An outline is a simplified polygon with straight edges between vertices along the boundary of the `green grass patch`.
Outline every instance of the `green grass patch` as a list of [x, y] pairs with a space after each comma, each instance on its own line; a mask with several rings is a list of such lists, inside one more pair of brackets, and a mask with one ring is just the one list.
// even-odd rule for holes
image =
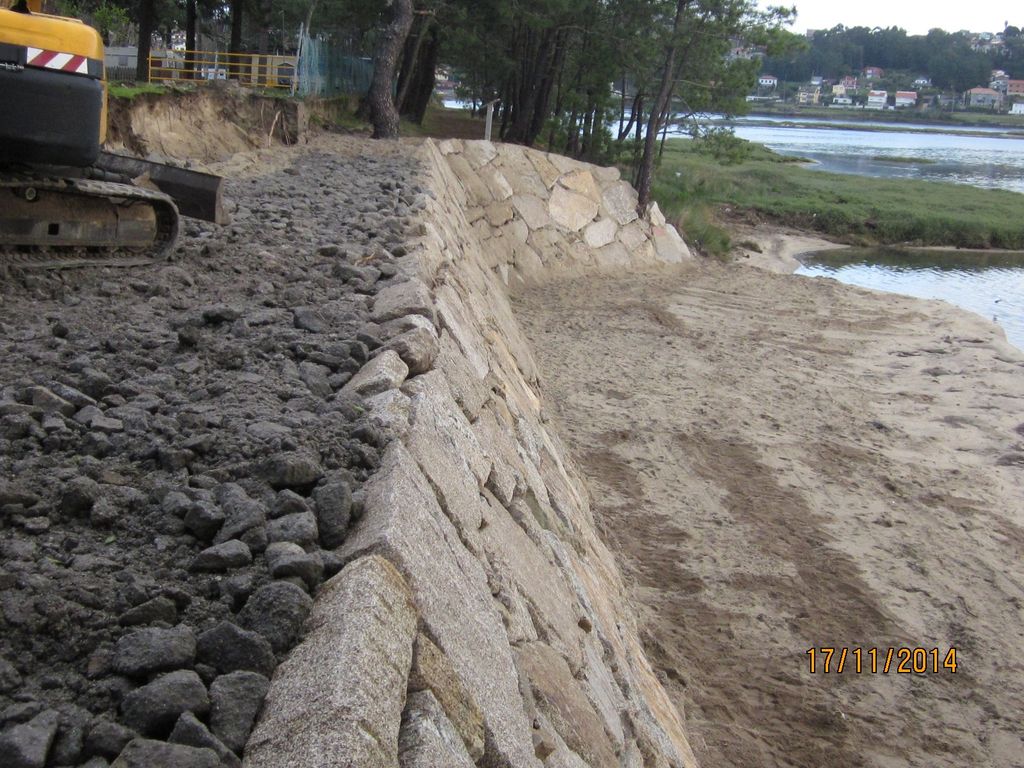
[[761, 104], [751, 111], [750, 116], [765, 115], [795, 117], [812, 117], [847, 122], [864, 121], [868, 122], [907, 123], [934, 123], [940, 125], [982, 126], [1020, 128], [1024, 123], [1024, 118], [1014, 115], [984, 112], [953, 112], [933, 110], [886, 110], [840, 109], [818, 106], [796, 106], [791, 104], [769, 105]]
[[[753, 212], [764, 219], [817, 232], [854, 244], [952, 245], [962, 247], [1024, 249], [1024, 195], [1002, 190], [988, 190], [962, 185], [901, 179], [884, 179], [826, 173], [768, 159], [764, 147], [739, 163], [722, 164], [683, 140], [668, 141], [662, 162], [655, 176], [653, 194], [663, 211], [682, 227], [688, 239], [711, 253], [725, 246], [722, 237], [711, 230], [722, 227], [714, 220], [723, 209]], [[711, 246], [700, 246], [701, 240]]]
[[[471, 116], [469, 110], [446, 108], [436, 103], [431, 103], [427, 108], [422, 125], [415, 125], [411, 123], [403, 123], [403, 135], [427, 136], [438, 138], [484, 139], [485, 119]], [[495, 118], [492, 130], [492, 136], [497, 137], [501, 122]]]
[[108, 83], [107, 87], [109, 96], [116, 98], [131, 100], [140, 95], [147, 94], [165, 94], [168, 90], [165, 86], [149, 83], [131, 84], [133, 83]]

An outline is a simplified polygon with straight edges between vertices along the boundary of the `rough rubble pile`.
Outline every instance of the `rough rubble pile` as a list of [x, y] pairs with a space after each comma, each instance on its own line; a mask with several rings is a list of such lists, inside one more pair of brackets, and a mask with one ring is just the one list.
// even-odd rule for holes
[[294, 167], [229, 183], [228, 198], [237, 205], [232, 225], [222, 228], [187, 222], [175, 263], [131, 270], [83, 270], [13, 276], [0, 288], [0, 762], [11, 768], [55, 766], [236, 766], [277, 664], [297, 640], [318, 585], [341, 567], [336, 553], [352, 518], [360, 514], [361, 485], [378, 464], [386, 436], [366, 418], [361, 399], [390, 386], [388, 377], [429, 366], [430, 345], [371, 298], [400, 280], [389, 260], [404, 253], [402, 242], [424, 200], [413, 162], [396, 147], [339, 142], [338, 154], [296, 151]]

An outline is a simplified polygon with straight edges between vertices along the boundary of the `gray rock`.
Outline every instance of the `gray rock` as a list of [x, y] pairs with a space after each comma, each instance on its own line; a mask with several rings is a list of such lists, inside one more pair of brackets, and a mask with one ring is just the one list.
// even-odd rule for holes
[[260, 503], [250, 498], [240, 486], [233, 484], [226, 484], [219, 489], [219, 498], [226, 520], [213, 539], [216, 545], [234, 539], [241, 538], [244, 533], [252, 528], [264, 525], [266, 521], [266, 511]]
[[123, 421], [117, 419], [104, 416], [99, 416], [92, 420], [89, 426], [93, 431], [106, 434], [111, 434], [124, 431], [124, 426]]
[[322, 333], [326, 331], [328, 326], [324, 318], [316, 309], [309, 307], [300, 307], [293, 309], [293, 321], [296, 328], [309, 331], [315, 333]]
[[50, 763], [62, 766], [71, 765], [76, 765], [81, 759], [84, 746], [85, 727], [81, 724], [72, 724], [64, 723], [59, 730], [57, 737], [51, 749], [50, 758]]
[[38, 386], [28, 387], [27, 395], [29, 395], [32, 405], [40, 408], [46, 413], [59, 413], [65, 416], [72, 416], [78, 409], [74, 404], [61, 397], [46, 387]]
[[0, 754], [5, 768], [44, 768], [48, 754], [56, 736], [60, 719], [59, 714], [52, 710], [47, 710], [33, 717], [29, 722], [8, 727], [0, 736]]
[[209, 700], [206, 688], [197, 674], [189, 670], [178, 670], [161, 676], [146, 685], [132, 691], [121, 702], [122, 717], [125, 724], [144, 735], [162, 735], [168, 733], [181, 714], [189, 711], [203, 715], [209, 710]]
[[316, 516], [321, 544], [327, 549], [334, 549], [344, 542], [350, 521], [352, 509], [352, 495], [348, 483], [336, 475], [329, 475], [318, 485], [313, 494], [316, 505]]
[[426, 285], [418, 280], [412, 279], [400, 283], [388, 285], [376, 294], [371, 318], [374, 322], [381, 323], [410, 314], [420, 314], [432, 321], [435, 320], [434, 302]]
[[89, 513], [89, 521], [91, 526], [99, 529], [110, 528], [116, 523], [120, 516], [118, 508], [112, 500], [105, 496], [101, 496], [95, 503]]
[[323, 475], [323, 471], [318, 460], [309, 454], [294, 452], [276, 454], [267, 459], [261, 466], [259, 470], [264, 479], [275, 489], [292, 488], [304, 488], [314, 485]]
[[255, 554], [263, 552], [266, 548], [268, 541], [266, 527], [265, 525], [258, 525], [247, 530], [241, 535], [240, 540], [248, 546], [251, 551]]
[[96, 405], [96, 400], [75, 388], [58, 382], [53, 382], [49, 389], [60, 398], [73, 404], [77, 410], [88, 405]]
[[112, 667], [116, 673], [131, 677], [139, 677], [160, 671], [167, 671], [191, 667], [195, 659], [196, 641], [191, 629], [183, 624], [169, 629], [153, 628], [141, 629], [123, 637], [116, 643]]
[[93, 479], [83, 476], [79, 476], [68, 482], [63, 489], [61, 500], [61, 510], [63, 514], [71, 516], [80, 516], [88, 513], [100, 495], [100, 486]]
[[103, 413], [101, 409], [94, 405], [88, 405], [77, 411], [74, 415], [74, 421], [87, 427], [91, 427], [94, 421], [103, 417]]
[[109, 768], [109, 762], [105, 759], [101, 757], [94, 757], [81, 764], [78, 768]]
[[26, 723], [44, 711], [45, 707], [42, 703], [34, 700], [19, 702], [6, 707], [0, 712], [0, 723], [6, 724], [17, 723]]
[[399, 739], [399, 764], [404, 768], [434, 768], [441, 765], [447, 768], [474, 768], [475, 764], [468, 752], [462, 739], [449, 720], [444, 710], [431, 691], [419, 691], [409, 695], [403, 715]]
[[104, 719], [93, 723], [86, 736], [84, 747], [87, 754], [113, 759], [121, 752], [125, 745], [135, 737], [136, 733], [122, 724]]
[[309, 620], [310, 634], [291, 653], [278, 672], [259, 721], [246, 746], [246, 768], [277, 768], [281, 766], [345, 765], [360, 766], [396, 766], [401, 713], [405, 699], [417, 617], [409, 589], [399, 571], [382, 557], [363, 557], [352, 562], [322, 590]]
[[155, 623], [174, 624], [177, 620], [177, 609], [175, 603], [167, 597], [159, 596], [124, 612], [119, 619], [119, 623], [123, 626], [131, 626]]
[[258, 633], [245, 630], [228, 621], [224, 621], [200, 635], [197, 642], [197, 660], [210, 665], [222, 674], [239, 670], [254, 671], [269, 677], [273, 672], [276, 662], [270, 643]]
[[281, 653], [290, 649], [298, 638], [304, 623], [312, 607], [312, 600], [301, 588], [287, 581], [275, 581], [262, 587], [250, 596], [238, 616], [239, 620], [245, 628], [256, 632], [266, 638], [275, 652]]
[[185, 514], [184, 521], [186, 529], [193, 533], [199, 540], [208, 541], [213, 539], [225, 521], [226, 516], [224, 512], [212, 503], [207, 501], [199, 501], [192, 504]]
[[[461, 544], [458, 531], [439, 506], [437, 494], [414, 459], [399, 440], [390, 444], [379, 471], [366, 483], [363, 515], [350, 533], [340, 553], [349, 558], [372, 553], [386, 554], [409, 578], [425, 633], [436, 639], [481, 710], [487, 732], [485, 763], [538, 766], [530, 736], [531, 727], [523, 710], [519, 683], [508, 635], [480, 562]], [[318, 596], [318, 605], [324, 598], [325, 585]], [[349, 566], [330, 582], [343, 577]]]
[[242, 316], [241, 312], [234, 308], [222, 304], [205, 308], [202, 313], [203, 320], [210, 325], [215, 325], [227, 322], [232, 322]]
[[115, 392], [116, 388], [111, 378], [103, 372], [91, 367], [85, 367], [81, 372], [81, 389], [92, 398], [99, 399]]
[[238, 568], [249, 564], [253, 559], [251, 551], [247, 544], [237, 539], [234, 539], [212, 546], [200, 552], [193, 560], [189, 567], [190, 572], [223, 572], [233, 568]]
[[290, 437], [293, 431], [289, 427], [269, 421], [261, 421], [250, 424], [247, 428], [247, 432], [256, 439], [265, 441], [278, 440]]
[[171, 491], [165, 495], [161, 503], [161, 507], [162, 511], [168, 514], [183, 518], [188, 511], [192, 503], [188, 496], [180, 491]]
[[10, 440], [18, 440], [32, 435], [40, 437], [45, 436], [45, 432], [41, 430], [31, 416], [25, 413], [17, 413], [4, 416], [2, 420], [2, 432], [5, 437]]
[[5, 659], [0, 658], [0, 693], [6, 693], [15, 689], [21, 685], [23, 679], [15, 666]]
[[284, 541], [292, 542], [303, 546], [315, 543], [318, 539], [318, 529], [316, 517], [310, 510], [289, 514], [270, 521], [267, 525], [267, 538], [269, 543]]
[[8, 484], [8, 483], [0, 480], [0, 507], [10, 505], [18, 505], [28, 508], [33, 506], [39, 502], [39, 498], [36, 494], [15, 485]]
[[299, 374], [301, 379], [315, 396], [327, 398], [333, 391], [328, 379], [331, 372], [329, 368], [309, 361], [305, 361], [299, 364]]
[[[191, 713], [187, 712], [180, 716], [168, 739], [170, 743], [212, 750], [216, 753], [220, 761], [220, 765], [226, 768], [240, 768], [241, 761], [221, 740], [212, 734], [208, 728]], [[216, 707], [213, 703], [213, 690], [211, 687], [211, 708]]]
[[323, 563], [317, 553], [308, 553], [298, 545], [290, 542], [277, 542], [267, 546], [265, 556], [267, 561], [268, 569], [274, 579], [281, 579], [295, 577], [300, 578], [311, 588], [315, 587], [321, 580], [323, 572]]
[[403, 362], [408, 366], [409, 374], [415, 376], [430, 370], [439, 351], [439, 340], [435, 331], [431, 328], [416, 328], [404, 332], [394, 337], [387, 342], [384, 348], [396, 352]]
[[211, 703], [210, 723], [212, 732], [226, 745], [237, 753], [241, 754], [270, 687], [270, 680], [256, 673], [250, 672], [236, 672], [216, 678], [210, 687]]
[[309, 511], [309, 506], [306, 499], [288, 488], [278, 493], [270, 513], [270, 518], [277, 518], [292, 514], [300, 513]]
[[110, 768], [220, 768], [221, 762], [214, 750], [139, 738], [130, 742], [112, 764]]
[[364, 397], [368, 397], [400, 386], [405, 380], [409, 373], [409, 368], [394, 350], [387, 350], [368, 362], [345, 384], [341, 391], [345, 394], [351, 393]]
[[64, 417], [58, 414], [52, 413], [43, 414], [41, 421], [41, 425], [44, 431], [48, 434], [55, 432], [67, 432], [69, 429]]
[[380, 270], [370, 266], [361, 267], [340, 262], [332, 266], [332, 275], [346, 281], [353, 280], [360, 280], [369, 285], [373, 284], [380, 278], [381, 274]]

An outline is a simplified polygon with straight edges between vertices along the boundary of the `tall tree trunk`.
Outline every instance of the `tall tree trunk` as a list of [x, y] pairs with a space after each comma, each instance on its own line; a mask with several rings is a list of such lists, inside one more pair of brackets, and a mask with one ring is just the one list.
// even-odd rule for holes
[[412, 0], [389, 0], [388, 4], [391, 8], [391, 19], [384, 31], [375, 55], [373, 77], [368, 95], [373, 131], [372, 137], [378, 139], [396, 139], [399, 135], [399, 117], [393, 96], [393, 85], [399, 57], [412, 24], [413, 16]]
[[637, 211], [642, 216], [646, 215], [650, 201], [655, 149], [659, 132], [659, 121], [670, 100], [674, 84], [675, 64], [678, 45], [677, 38], [685, 8], [690, 0], [677, 0], [677, 6], [670, 40], [666, 48], [665, 61], [661, 84], [654, 104], [651, 109], [637, 181], [638, 202]]
[[395, 102], [399, 109], [400, 113], [404, 111], [404, 106], [412, 83], [417, 72], [417, 68], [420, 64], [419, 58], [422, 45], [427, 32], [433, 21], [433, 17], [423, 13], [416, 35], [411, 39], [407, 39], [398, 80], [398, 92]]
[[[235, 54], [239, 53], [241, 49], [241, 44], [243, 24], [243, 0], [231, 0], [230, 4], [231, 26], [229, 48], [229, 52]], [[237, 78], [241, 72], [237, 62], [237, 58], [233, 56], [229, 58], [229, 73], [231, 77]]]
[[588, 90], [588, 103], [583, 117], [582, 140], [580, 148], [576, 158], [586, 160], [592, 155], [592, 135], [594, 128], [594, 115], [595, 109], [592, 92]]
[[537, 92], [534, 110], [525, 144], [530, 147], [535, 143], [549, 115], [549, 106], [551, 94], [555, 87], [565, 56], [567, 32], [561, 29], [555, 36], [555, 49], [549, 65]]
[[152, 36], [155, 24], [155, 0], [140, 0], [139, 9], [139, 33], [136, 75], [136, 79], [143, 82], [149, 80], [149, 61], [151, 50]]
[[[556, 84], [556, 98], [554, 110], [554, 115], [560, 117], [563, 109], [563, 89], [562, 85], [565, 67], [565, 57], [563, 56], [558, 70]], [[552, 121], [548, 142], [548, 149], [550, 150], [554, 148], [556, 140], [556, 131], [557, 121]]]
[[196, 36], [197, 18], [196, 8], [197, 0], [186, 0], [186, 54], [185, 75], [186, 79], [193, 79], [194, 75], [195, 65]]
[[629, 134], [632, 130], [634, 125], [641, 119], [639, 116], [642, 109], [643, 91], [638, 89], [634, 97], [631, 108], [629, 121], [623, 130], [620, 122], [620, 131], [618, 135], [617, 141], [621, 143]]
[[671, 110], [670, 106], [671, 102], [671, 97], [669, 103], [663, 113], [662, 120], [662, 129], [661, 138], [659, 146], [658, 158], [659, 164], [662, 159], [669, 125], [671, 118]]
[[626, 74], [624, 70], [621, 81], [620, 102], [619, 129], [619, 142], [622, 138], [629, 130], [623, 130], [625, 122], [625, 111], [626, 97], [625, 93], [626, 89]]
[[421, 50], [420, 61], [417, 65], [415, 75], [404, 104], [400, 105], [400, 113], [408, 117], [417, 124], [422, 124], [425, 114], [435, 87], [435, 78], [440, 47], [440, 37], [437, 25], [432, 24]]

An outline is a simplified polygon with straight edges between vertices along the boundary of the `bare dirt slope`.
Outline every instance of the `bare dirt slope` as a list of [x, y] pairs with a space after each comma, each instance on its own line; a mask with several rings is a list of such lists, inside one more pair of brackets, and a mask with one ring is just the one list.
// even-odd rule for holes
[[[517, 298], [516, 308], [539, 357], [548, 404], [587, 477], [605, 535], [632, 580], [650, 655], [686, 716], [693, 746], [704, 766], [1024, 766], [1024, 566], [1024, 354], [1007, 345], [994, 325], [938, 302], [925, 302], [746, 268], [706, 265], [680, 273], [554, 282]], [[956, 674], [811, 674], [806, 650], [812, 646], [957, 648]]]

